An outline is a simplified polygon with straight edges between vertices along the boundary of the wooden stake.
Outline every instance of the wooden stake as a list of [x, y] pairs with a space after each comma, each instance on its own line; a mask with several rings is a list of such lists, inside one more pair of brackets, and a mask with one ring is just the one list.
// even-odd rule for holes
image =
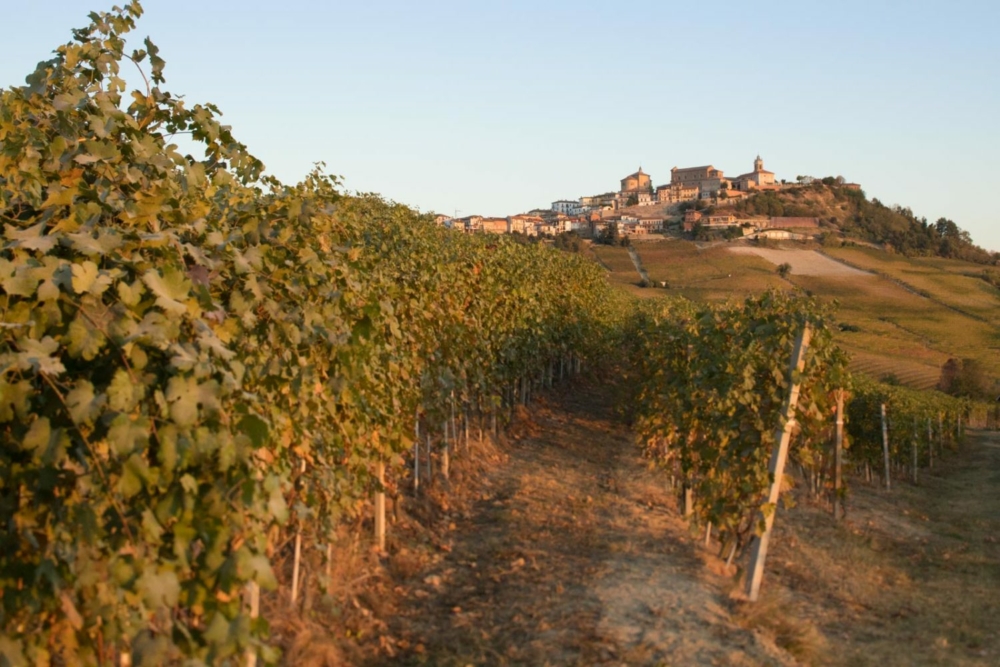
[[[248, 582], [246, 589], [246, 596], [251, 622], [259, 617], [260, 607], [260, 590], [259, 585], [255, 582]], [[247, 667], [256, 667], [257, 663], [257, 656], [254, 648], [247, 648], [245, 654]]]
[[890, 463], [889, 444], [888, 427], [885, 403], [881, 404], [881, 417], [882, 433], [884, 460], [884, 471], [885, 475], [884, 480], [886, 490], [891, 490], [890, 471]]
[[332, 558], [333, 544], [331, 540], [327, 545], [326, 550], [326, 561], [325, 565], [327, 586], [327, 592], [329, 593], [331, 589], [331, 585], [330, 583], [332, 575]]
[[929, 468], [933, 469], [934, 462], [933, 445], [932, 431], [931, 418], [928, 416], [927, 423], [928, 453], [929, 459]]
[[943, 412], [939, 412], [939, 418], [938, 423], [939, 427], [938, 434], [939, 456], [943, 456], [945, 444], [945, 434], [943, 424]]
[[834, 456], [834, 495], [833, 512], [835, 520], [839, 520], [843, 517], [842, 498], [842, 463], [843, 441], [844, 411], [844, 389], [838, 389], [836, 393], [837, 404], [836, 409], [835, 435]]
[[414, 456], [414, 477], [413, 484], [414, 494], [416, 495], [419, 490], [420, 467], [419, 464], [419, 444], [420, 440], [419, 417], [418, 413], [415, 425]]
[[709, 521], [706, 526], [705, 539], [705, 547], [707, 548], [710, 544], [712, 525]]
[[[448, 435], [448, 421], [446, 418], [444, 425], [444, 442], [443, 442], [441, 466], [442, 474], [445, 480], [448, 480], [450, 475], [450, 443]], [[452, 425], [452, 441], [454, 438], [454, 425]]]
[[916, 418], [914, 418], [914, 427], [912, 443], [912, 481], [914, 485], [918, 484], [918, 424]]
[[775, 435], [776, 445], [771, 458], [769, 468], [771, 483], [767, 501], [772, 511], [761, 514], [765, 527], [764, 532], [753, 541], [749, 573], [747, 580], [747, 595], [752, 602], [758, 599], [771, 532], [777, 508], [792, 431], [795, 422], [794, 417], [799, 395], [800, 385], [794, 378], [804, 369], [805, 355], [811, 336], [811, 328], [807, 323], [796, 340], [792, 355], [789, 373], [790, 389], [783, 406], [778, 427]]
[[431, 439], [429, 431], [425, 434], [427, 467], [427, 476], [428, 482], [433, 484], [433, 464], [431, 452]]
[[375, 494], [375, 516], [374, 527], [376, 543], [379, 552], [385, 552], [386, 524], [386, 501], [384, 488], [385, 482], [385, 463], [381, 460], [375, 463], [375, 472], [379, 487]]
[[[302, 526], [300, 519], [297, 529], [295, 541], [294, 552], [293, 569], [291, 595], [291, 600], [292, 606], [296, 604], [298, 596], [299, 580], [301, 560]], [[300, 474], [304, 474], [306, 467], [306, 463], [303, 458], [300, 468]]]

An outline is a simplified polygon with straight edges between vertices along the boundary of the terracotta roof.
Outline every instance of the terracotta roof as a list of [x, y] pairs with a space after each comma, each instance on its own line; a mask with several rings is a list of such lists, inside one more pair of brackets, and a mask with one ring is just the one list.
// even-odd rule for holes
[[716, 169], [711, 165], [706, 165], [702, 166], [684, 168], [680, 168], [674, 167], [671, 171], [686, 171], [695, 170]]
[[634, 177], [637, 177], [641, 175], [644, 175], [648, 177], [649, 175], [644, 172], [643, 171], [641, 167], [640, 167], [638, 171], [634, 173], [630, 174], [622, 179], [623, 180]]

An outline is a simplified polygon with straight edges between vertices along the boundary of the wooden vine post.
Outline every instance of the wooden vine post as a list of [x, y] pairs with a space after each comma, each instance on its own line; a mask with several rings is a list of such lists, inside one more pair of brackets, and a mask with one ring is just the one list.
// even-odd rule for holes
[[[255, 621], [260, 616], [260, 589], [259, 584], [255, 581], [251, 581], [246, 586], [246, 594], [245, 599], [251, 621]], [[253, 646], [246, 648], [245, 655], [246, 663], [247, 667], [256, 667], [257, 663], [257, 653], [255, 648]]]
[[839, 388], [836, 392], [836, 411], [834, 457], [834, 490], [833, 513], [835, 520], [839, 520], [843, 517], [842, 496], [842, 477], [844, 422], [844, 390]]
[[[302, 532], [302, 522], [300, 518], [297, 528], [294, 546], [293, 571], [291, 593], [291, 604], [295, 605], [298, 599], [299, 586], [300, 582], [301, 562]], [[304, 475], [306, 468], [306, 462], [303, 458], [300, 468], [300, 475]]]
[[790, 364], [790, 389], [783, 405], [775, 438], [776, 444], [770, 462], [769, 469], [771, 484], [767, 502], [772, 511], [761, 513], [765, 528], [762, 534], [753, 541], [746, 591], [750, 601], [757, 601], [764, 572], [764, 566], [778, 502], [793, 427], [795, 422], [794, 415], [799, 397], [800, 387], [797, 377], [804, 368], [806, 351], [811, 337], [811, 326], [807, 323], [796, 340]]
[[415, 436], [414, 443], [413, 491], [415, 495], [418, 493], [420, 484], [419, 480], [420, 476], [420, 445], [419, 410], [417, 410], [414, 429]]
[[374, 529], [377, 548], [380, 553], [385, 551], [386, 525], [385, 471], [385, 465], [384, 461], [380, 459], [375, 463], [375, 472], [378, 485], [374, 500], [374, 510], [375, 514], [374, 521]]
[[891, 490], [889, 441], [888, 430], [888, 425], [886, 411], [886, 407], [884, 403], [881, 404], [881, 416], [882, 436], [884, 460], [884, 481], [886, 490]]
[[928, 454], [929, 460], [929, 468], [933, 469], [934, 463], [934, 453], [931, 418], [928, 416], [927, 423]]

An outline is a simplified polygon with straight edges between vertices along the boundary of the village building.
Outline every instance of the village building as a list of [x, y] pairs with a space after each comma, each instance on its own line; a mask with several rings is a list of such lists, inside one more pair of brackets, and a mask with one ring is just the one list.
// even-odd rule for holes
[[710, 165], [682, 169], [675, 167], [671, 170], [671, 186], [678, 185], [697, 186], [700, 198], [713, 198], [717, 192], [724, 187], [729, 187], [729, 181], [723, 176], [723, 171], [715, 168]]
[[660, 203], [673, 203], [698, 199], [699, 185], [692, 183], [672, 183], [657, 187], [655, 194], [656, 201]]
[[508, 218], [481, 218], [480, 227], [479, 231], [486, 233], [502, 234], [509, 233]]
[[478, 233], [482, 231], [482, 224], [483, 217], [478, 215], [471, 215], [455, 220], [453, 224], [457, 229], [461, 229], [467, 233]]
[[758, 190], [771, 190], [780, 189], [780, 185], [776, 183], [774, 173], [764, 169], [763, 161], [759, 154], [754, 161], [754, 171], [739, 176], [731, 180], [731, 189], [739, 191], [746, 192]]
[[749, 195], [745, 192], [733, 189], [721, 189], [718, 194], [718, 198], [728, 203], [739, 201], [748, 197]]
[[637, 225], [643, 233], [650, 234], [660, 232], [664, 229], [665, 218], [658, 216], [652, 216], [638, 215]]
[[729, 227], [738, 224], [734, 215], [730, 214], [714, 214], [703, 217], [702, 223], [704, 226], [715, 227]]
[[638, 171], [622, 179], [620, 193], [635, 193], [643, 191], [648, 192], [652, 192], [652, 184], [651, 177], [642, 170], [640, 165]]
[[509, 231], [512, 233], [519, 233], [534, 236], [538, 234], [538, 228], [544, 223], [544, 219], [540, 216], [524, 214], [520, 214], [507, 217]]
[[569, 215], [579, 215], [582, 207], [580, 201], [576, 200], [557, 200], [552, 203], [551, 210], [554, 212]]

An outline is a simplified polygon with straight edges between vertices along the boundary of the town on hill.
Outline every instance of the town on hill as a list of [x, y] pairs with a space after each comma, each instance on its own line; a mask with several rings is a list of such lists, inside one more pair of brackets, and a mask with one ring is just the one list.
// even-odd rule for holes
[[[736, 205], [753, 194], [786, 190], [812, 185], [815, 179], [801, 175], [793, 182], [777, 179], [774, 173], [765, 169], [763, 159], [758, 155], [754, 161], [752, 170], [735, 177], [726, 177], [723, 171], [711, 165], [672, 169], [669, 183], [654, 187], [652, 176], [641, 169], [620, 179], [620, 188], [605, 193], [553, 201], [551, 207], [503, 217], [488, 217], [474, 215], [458, 218], [441, 215], [434, 217], [438, 224], [469, 233], [517, 233], [529, 236], [550, 236], [571, 232], [583, 238], [597, 239], [612, 233], [618, 237], [641, 239], [671, 231], [697, 232], [703, 229], [725, 233], [729, 237], [745, 236], [796, 239], [811, 236], [820, 226], [819, 217], [804, 215], [762, 215]], [[837, 179], [828, 179], [848, 189], [860, 191], [860, 185]]]

